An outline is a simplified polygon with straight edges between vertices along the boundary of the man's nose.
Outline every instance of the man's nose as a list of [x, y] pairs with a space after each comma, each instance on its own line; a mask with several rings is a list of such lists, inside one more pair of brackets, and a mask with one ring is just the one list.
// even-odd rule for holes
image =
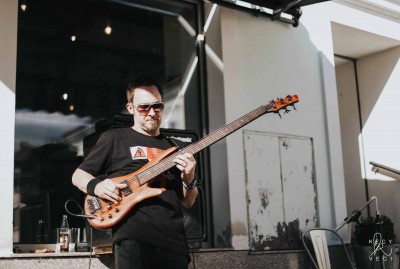
[[150, 107], [150, 110], [148, 111], [148, 115], [155, 115], [156, 113], [156, 112], [153, 107]]

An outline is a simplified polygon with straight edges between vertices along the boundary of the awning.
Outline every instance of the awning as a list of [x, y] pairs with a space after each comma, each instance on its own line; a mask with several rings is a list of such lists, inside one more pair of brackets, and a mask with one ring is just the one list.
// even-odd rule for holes
[[301, 7], [304, 6], [322, 2], [329, 1], [330, 0], [245, 0], [241, 1], [229, 0], [210, 0], [219, 5], [251, 13], [258, 16], [264, 16], [274, 20], [280, 21], [291, 24], [295, 27], [298, 26], [300, 16], [302, 15]]

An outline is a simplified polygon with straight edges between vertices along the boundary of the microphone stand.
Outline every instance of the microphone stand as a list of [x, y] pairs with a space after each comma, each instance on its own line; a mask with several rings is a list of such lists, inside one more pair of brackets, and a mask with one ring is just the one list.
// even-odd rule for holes
[[376, 206], [376, 216], [379, 220], [380, 213], [379, 212], [378, 201], [376, 197], [377, 196], [373, 196], [366, 204], [359, 209], [353, 211], [350, 217], [346, 217], [342, 223], [339, 226], [335, 228], [335, 231], [337, 231], [343, 227], [345, 225], [358, 220], [358, 219], [361, 215], [361, 211], [366, 207], [373, 201], [375, 200]]
[[[351, 216], [345, 218], [343, 222], [336, 228], [335, 227], [335, 231], [337, 231], [343, 227], [343, 226], [352, 222], [354, 222], [358, 221], [358, 220], [361, 215], [361, 211], [374, 201], [375, 201], [376, 205], [376, 214], [377, 224], [380, 225], [381, 229], [380, 233], [381, 232], [382, 234], [382, 226], [383, 222], [380, 220], [380, 216], [378, 204], [378, 200], [377, 200], [376, 196], [373, 196], [367, 203], [360, 208], [352, 212]], [[385, 266], [382, 259], [383, 254], [380, 251], [379, 256], [381, 262], [380, 264], [381, 268], [385, 268]]]

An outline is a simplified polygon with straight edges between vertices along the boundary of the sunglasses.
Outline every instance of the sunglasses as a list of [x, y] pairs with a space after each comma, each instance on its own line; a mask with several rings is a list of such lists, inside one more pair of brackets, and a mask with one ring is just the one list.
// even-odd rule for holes
[[164, 103], [162, 102], [156, 102], [158, 103], [148, 104], [140, 104], [137, 106], [135, 106], [139, 113], [140, 112], [146, 112], [150, 111], [151, 107], [155, 112], [159, 112], [163, 110], [164, 108]]

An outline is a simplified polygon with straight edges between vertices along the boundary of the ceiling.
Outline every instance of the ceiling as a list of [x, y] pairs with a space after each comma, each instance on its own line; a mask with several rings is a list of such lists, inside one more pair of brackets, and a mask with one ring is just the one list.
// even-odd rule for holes
[[[340, 24], [336, 23], [332, 23], [332, 30], [334, 53], [338, 55], [354, 59], [357, 59], [382, 51], [399, 46], [400, 46], [400, 41], [378, 35], [365, 31]], [[347, 62], [344, 58], [335, 57], [335, 64], [338, 65]]]

